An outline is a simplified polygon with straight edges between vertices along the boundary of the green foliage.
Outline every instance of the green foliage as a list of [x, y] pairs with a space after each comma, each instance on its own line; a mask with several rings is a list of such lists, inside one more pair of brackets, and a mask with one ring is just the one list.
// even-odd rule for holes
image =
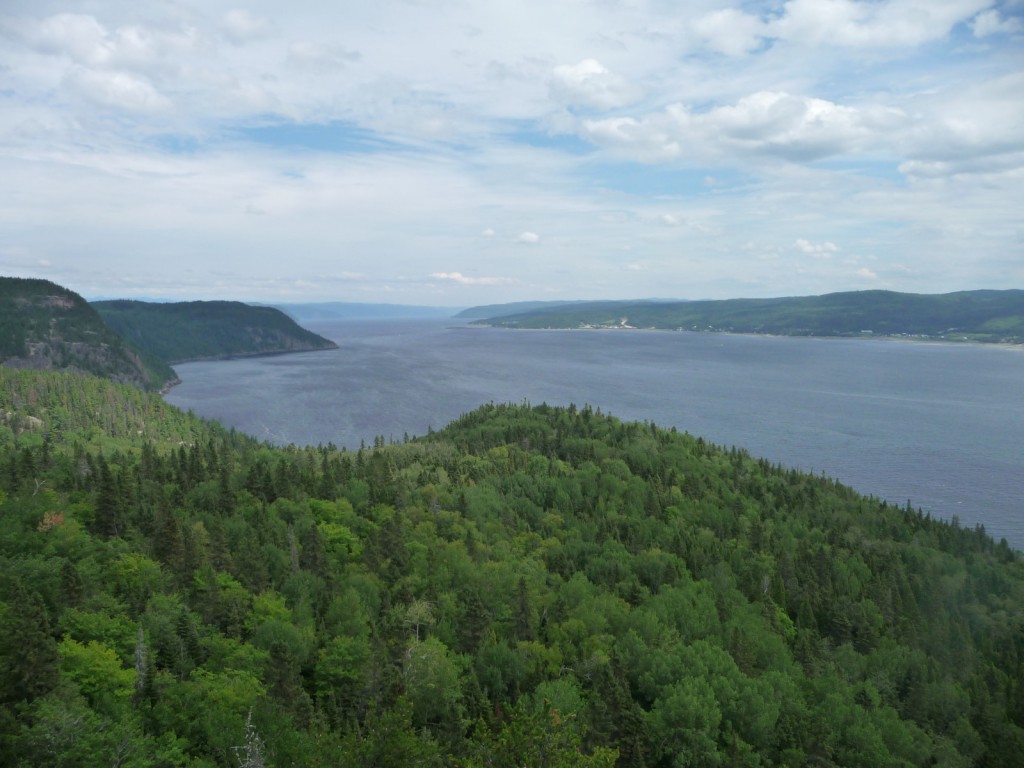
[[157, 358], [172, 363], [200, 359], [336, 348], [334, 343], [301, 327], [277, 308], [226, 301], [204, 301], [169, 303], [153, 303], [125, 300], [93, 302], [93, 306], [109, 327], [140, 349]]
[[965, 341], [1020, 343], [1024, 338], [1024, 290], [977, 290], [938, 295], [920, 295], [874, 290], [802, 297], [675, 302], [646, 301], [642, 302], [614, 301], [561, 304], [512, 313], [472, 314], [472, 318], [487, 317], [486, 324], [520, 328], [628, 327], [809, 336], [903, 336]]
[[0, 364], [12, 367], [82, 372], [150, 389], [158, 389], [176, 378], [172, 369], [162, 360], [134, 347], [106, 325], [100, 315], [78, 294], [46, 280], [0, 277]]
[[0, 369], [0, 410], [12, 413], [0, 450], [0, 751], [9, 765], [267, 766], [551, 766], [1016, 765], [1024, 746], [1024, 565], [1019, 554], [983, 534], [858, 495], [828, 479], [793, 472], [675, 431], [619, 422], [590, 409], [487, 405], [424, 439], [353, 452], [324, 448], [272, 448], [187, 416], [130, 387], [78, 376]]

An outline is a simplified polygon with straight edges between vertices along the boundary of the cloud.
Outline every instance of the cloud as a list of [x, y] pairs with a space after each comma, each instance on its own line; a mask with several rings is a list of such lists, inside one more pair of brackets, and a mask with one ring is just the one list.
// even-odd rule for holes
[[357, 51], [349, 50], [339, 45], [326, 45], [306, 40], [298, 40], [289, 43], [286, 62], [291, 66], [306, 69], [328, 71], [341, 69], [361, 59], [361, 54]]
[[450, 281], [460, 285], [475, 286], [490, 286], [505, 285], [516, 282], [510, 278], [502, 277], [472, 277], [466, 276], [459, 272], [440, 272], [429, 275], [433, 279]]
[[111, 59], [114, 49], [106, 29], [91, 15], [64, 13], [46, 18], [33, 28], [29, 28], [28, 37], [36, 49], [42, 52], [67, 56], [78, 63], [89, 65], [97, 65], [106, 63]]
[[232, 9], [225, 14], [221, 23], [221, 30], [230, 42], [240, 46], [247, 43], [272, 36], [275, 31], [274, 26], [270, 20], [265, 18], [256, 16], [243, 9]]
[[[1020, 0], [780, 0], [770, 3], [564, 2], [555, 14], [540, 0], [512, 4], [403, 1], [400, 15], [388, 4], [301, 3], [287, 13], [239, 0], [157, 4], [9, 0], [0, 12], [0, 173], [16, 194], [0, 201], [5, 243], [30, 250], [21, 270], [41, 271], [36, 255], [53, 260], [47, 274], [97, 286], [132, 277], [143, 294], [148, 283], [213, 296], [238, 290], [268, 298], [294, 284], [320, 299], [390, 290], [422, 300], [475, 286], [512, 300], [554, 289], [591, 296], [771, 294], [841, 290], [863, 263], [906, 290], [932, 291], [1024, 280], [1019, 202], [1024, 196], [1024, 76], [1019, 65]], [[304, 141], [308, 126], [344, 126], [337, 142]], [[357, 284], [325, 281], [324, 275], [341, 268], [368, 276]], [[437, 272], [475, 283], [424, 275], [443, 264], [472, 268], [470, 273]], [[843, 255], [877, 253], [880, 262], [847, 263]], [[253, 126], [280, 126], [250, 141]], [[238, 278], [211, 276], [212, 264]], [[802, 265], [802, 277], [780, 266]]]
[[633, 102], [640, 96], [640, 90], [632, 86], [624, 79], [612, 73], [596, 59], [588, 58], [573, 65], [562, 65], [554, 68], [549, 79], [549, 89], [552, 97], [561, 102], [575, 105], [605, 109], [620, 107]]
[[911, 130], [902, 138], [902, 148], [906, 159], [900, 164], [900, 171], [911, 176], [936, 177], [960, 174], [984, 174], [1018, 172], [1024, 168], [1024, 100], [1019, 95], [1024, 92], [1024, 71], [989, 80], [978, 81], [952, 93], [931, 94], [920, 97], [915, 105], [921, 116]]
[[792, 95], [784, 92], [761, 91], [742, 98], [735, 104], [713, 108], [703, 113], [693, 113], [683, 104], [674, 104], [642, 119], [627, 117], [583, 121], [582, 133], [593, 142], [645, 161], [706, 158], [710, 153], [720, 159], [739, 153], [770, 156], [795, 161], [809, 161], [875, 146], [876, 140], [906, 120], [898, 110], [879, 107], [850, 107], [824, 99]]
[[97, 106], [119, 109], [134, 112], [154, 112], [166, 110], [170, 105], [170, 101], [162, 95], [147, 81], [134, 75], [123, 72], [111, 71], [97, 71], [81, 67], [75, 67], [65, 76], [65, 83], [70, 89]]
[[980, 38], [998, 34], [1015, 34], [1024, 30], [1024, 23], [1018, 18], [1004, 18], [998, 10], [991, 9], [978, 14], [971, 24], [974, 36]]
[[979, 12], [991, 5], [991, 0], [888, 0], [884, 2], [861, 2], [857, 0], [788, 0], [780, 16], [768, 22], [767, 33], [773, 37], [802, 45], [836, 45], [853, 48], [881, 48], [919, 45], [947, 37], [956, 25], [966, 22]]
[[862, 267], [855, 272], [856, 276], [864, 279], [873, 281], [879, 279], [878, 274], [866, 267]]
[[840, 248], [834, 243], [828, 241], [821, 243], [814, 243], [802, 238], [796, 240], [795, 247], [803, 253], [819, 258], [829, 259], [832, 254], [839, 252]]
[[697, 19], [693, 24], [693, 28], [711, 49], [727, 55], [737, 56], [749, 53], [762, 45], [762, 38], [766, 33], [765, 25], [758, 17], [730, 8], [709, 13]]
[[856, 49], [913, 47], [948, 37], [958, 24], [971, 22], [976, 36], [1017, 31], [1019, 27], [1015, 20], [1003, 20], [997, 10], [986, 10], [991, 4], [990, 0], [886, 0], [882, 2], [865, 2], [861, 0], [788, 0], [778, 14], [767, 14], [762, 17], [731, 8], [710, 12], [693, 21], [691, 27], [709, 49], [732, 56], [740, 56], [756, 50], [768, 41], [778, 41], [797, 46], [837, 46]]
[[112, 30], [90, 15], [65, 13], [50, 16], [38, 21], [19, 19], [10, 26], [18, 39], [40, 53], [67, 58], [82, 66], [93, 69], [118, 69], [127, 71], [155, 73], [165, 71], [174, 72], [182, 70], [179, 62], [169, 63], [176, 56], [195, 56], [203, 45], [196, 28], [156, 29], [136, 24], [120, 26]]

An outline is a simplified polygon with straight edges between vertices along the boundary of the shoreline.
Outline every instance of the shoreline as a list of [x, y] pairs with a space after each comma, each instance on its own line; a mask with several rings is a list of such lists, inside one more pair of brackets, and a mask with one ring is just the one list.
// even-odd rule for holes
[[463, 327], [531, 332], [636, 332], [681, 333], [700, 335], [719, 335], [761, 338], [832, 340], [849, 341], [887, 341], [917, 344], [956, 346], [976, 346], [1002, 349], [1024, 353], [1024, 342], [990, 342], [968, 339], [962, 340], [935, 338], [923, 338], [894, 334], [832, 335], [762, 333], [747, 331], [740, 332], [719, 330], [704, 331], [698, 330], [649, 327], [601, 327], [597, 326], [568, 328], [549, 327], [545, 328], [526, 328], [476, 323], [468, 323]]
[[339, 349], [338, 345], [332, 342], [331, 346], [303, 349], [288, 349], [248, 352], [229, 353], [172, 360], [166, 363], [171, 366], [195, 362], [206, 362], [261, 357], [271, 357], [283, 355], [335, 350]]
[[[338, 344], [332, 342], [331, 346], [307, 349], [292, 349], [244, 353], [234, 353], [199, 357], [168, 361], [167, 365], [172, 367], [177, 365], [198, 362], [212, 362], [265, 357], [273, 357], [294, 354], [335, 350], [340, 348]], [[162, 397], [166, 395], [176, 386], [184, 382], [175, 370], [175, 378], [167, 382], [159, 389], [158, 394]]]

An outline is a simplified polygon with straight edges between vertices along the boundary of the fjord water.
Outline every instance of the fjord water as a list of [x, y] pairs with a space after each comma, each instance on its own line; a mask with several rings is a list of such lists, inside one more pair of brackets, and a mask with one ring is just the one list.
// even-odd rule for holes
[[339, 350], [178, 365], [182, 383], [166, 395], [169, 402], [276, 444], [333, 444], [354, 449], [380, 435], [390, 441], [427, 432], [488, 401], [591, 405], [625, 420], [651, 421], [727, 445], [735, 445], [780, 464], [834, 477], [862, 492], [900, 504], [911, 503], [947, 520], [956, 515], [964, 526], [983, 524], [990, 534], [1024, 550], [1024, 351], [996, 346], [916, 343], [868, 339], [819, 339], [639, 331], [521, 331], [468, 327], [450, 319], [319, 322], [306, 326], [338, 343]]

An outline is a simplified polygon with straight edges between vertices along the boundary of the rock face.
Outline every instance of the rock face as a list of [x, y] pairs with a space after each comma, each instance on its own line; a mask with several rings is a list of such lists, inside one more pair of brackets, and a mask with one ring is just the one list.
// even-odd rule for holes
[[0, 278], [0, 364], [10, 367], [87, 373], [147, 389], [158, 388], [174, 377], [173, 370], [158, 361], [144, 359], [143, 355], [107, 326], [97, 312], [78, 294], [46, 280], [11, 278]]

